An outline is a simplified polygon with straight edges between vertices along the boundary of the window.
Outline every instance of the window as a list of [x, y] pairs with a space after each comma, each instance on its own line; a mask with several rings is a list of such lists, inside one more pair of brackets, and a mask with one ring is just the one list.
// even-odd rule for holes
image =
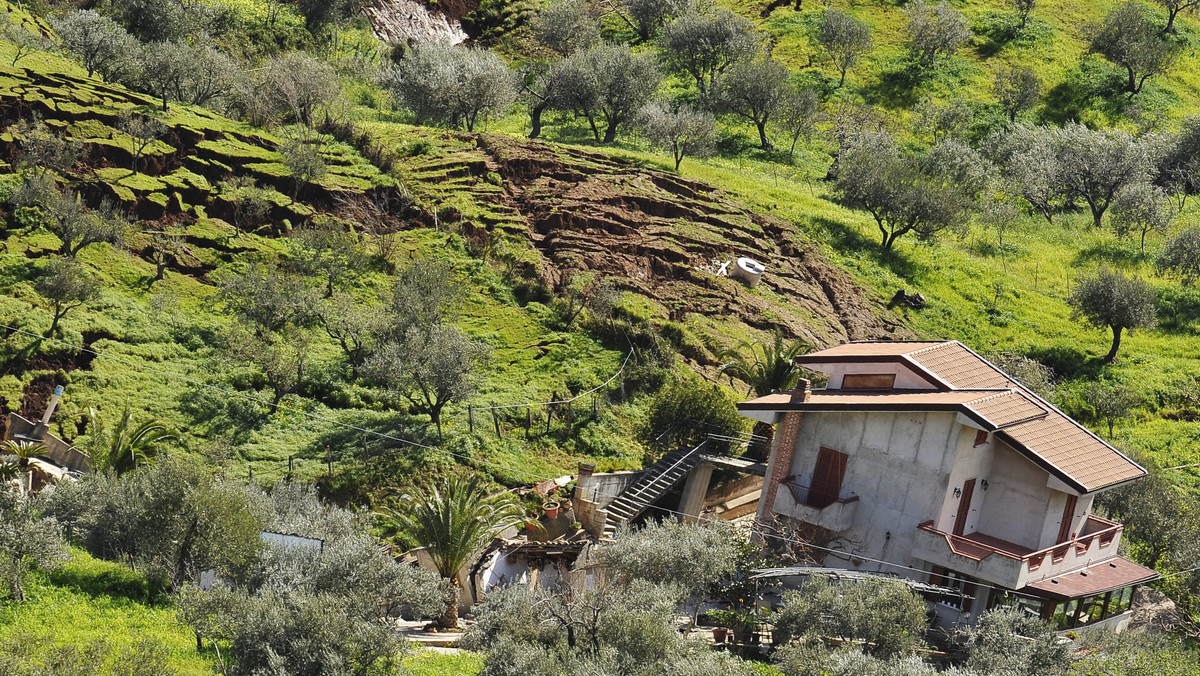
[[889, 389], [893, 388], [895, 379], [895, 374], [844, 374], [842, 382], [842, 389]]
[[930, 575], [930, 584], [957, 590], [958, 596], [947, 593], [935, 594], [933, 600], [945, 606], [966, 612], [971, 610], [973, 600], [976, 590], [976, 586], [972, 578], [938, 566], [934, 566]]
[[977, 430], [973, 446], [977, 447], [986, 443], [987, 443], [988, 437], [988, 432], [984, 430]]

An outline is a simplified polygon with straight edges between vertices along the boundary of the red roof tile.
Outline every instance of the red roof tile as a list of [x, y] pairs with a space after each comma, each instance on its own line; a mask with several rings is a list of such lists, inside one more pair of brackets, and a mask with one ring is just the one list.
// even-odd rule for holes
[[1158, 577], [1157, 572], [1122, 557], [1116, 557], [1084, 569], [1071, 572], [1028, 585], [1019, 591], [1039, 596], [1063, 600], [1084, 597], [1150, 581]]
[[[836, 363], [840, 361], [868, 362], [875, 356], [881, 361], [900, 362], [940, 383], [951, 393], [964, 390], [1006, 390], [1008, 395], [995, 394], [987, 400], [927, 397], [913, 401], [893, 399], [887, 401], [917, 405], [919, 401], [932, 405], [961, 404], [1002, 430], [1001, 436], [1014, 447], [1025, 452], [1035, 462], [1083, 492], [1090, 492], [1144, 476], [1145, 470], [1111, 446], [959, 342], [879, 341], [875, 342], [853, 342], [804, 355], [796, 361], [807, 364]], [[868, 395], [857, 393], [865, 406], [885, 401], [877, 398], [885, 393]], [[773, 403], [756, 400], [747, 407], [762, 410]], [[909, 396], [892, 390], [887, 396]], [[940, 393], [926, 390], [925, 395]]]

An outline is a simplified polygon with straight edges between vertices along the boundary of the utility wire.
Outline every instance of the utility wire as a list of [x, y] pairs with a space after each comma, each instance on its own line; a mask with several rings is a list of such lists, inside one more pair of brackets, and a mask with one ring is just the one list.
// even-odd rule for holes
[[[98, 358], [108, 359], [134, 368], [179, 380], [223, 394], [265, 405], [276, 409], [297, 413], [306, 417], [335, 425], [361, 433], [423, 449], [443, 452], [472, 464], [491, 466], [512, 474], [528, 478], [535, 482], [543, 480], [542, 476], [487, 459], [478, 459], [441, 448], [424, 444], [288, 406], [209, 384], [186, 375], [149, 366], [91, 348], [44, 336], [6, 324], [0, 324], [0, 328], [88, 353]], [[909, 566], [818, 545], [785, 535], [766, 524], [758, 523], [757, 527], [770, 531], [768, 537], [843, 557], [851, 557], [897, 569], [928, 575], [929, 571]], [[702, 515], [696, 516], [656, 505], [649, 505], [648, 509], [672, 515], [719, 523], [728, 523], [718, 518]], [[604, 384], [579, 396], [601, 389], [621, 374], [631, 355], [627, 355], [621, 369]], [[1199, 570], [1200, 566], [1163, 575], [1159, 579], [1167, 579]], [[1011, 589], [976, 581], [974, 586], [1003, 591], [1012, 591]], [[521, 404], [494, 408], [505, 408], [563, 403], [574, 400], [565, 400], [561, 402], [546, 402], [542, 404]]]

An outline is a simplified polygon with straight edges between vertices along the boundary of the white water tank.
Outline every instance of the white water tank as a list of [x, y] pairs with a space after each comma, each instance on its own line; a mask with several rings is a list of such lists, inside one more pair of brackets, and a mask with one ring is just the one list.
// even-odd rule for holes
[[744, 280], [750, 288], [756, 287], [760, 281], [765, 270], [765, 264], [747, 257], [740, 257], [736, 260], [736, 264], [731, 276]]

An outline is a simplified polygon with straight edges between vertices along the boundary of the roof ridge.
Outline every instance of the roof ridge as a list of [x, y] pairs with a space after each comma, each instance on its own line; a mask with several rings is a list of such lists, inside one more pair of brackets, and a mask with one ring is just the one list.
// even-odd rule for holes
[[[962, 344], [958, 341], [954, 340], [944, 340], [935, 344], [906, 353], [905, 356], [913, 356], [939, 349], [940, 349], [949, 345]], [[922, 342], [934, 342], [932, 341], [919, 341]]]

